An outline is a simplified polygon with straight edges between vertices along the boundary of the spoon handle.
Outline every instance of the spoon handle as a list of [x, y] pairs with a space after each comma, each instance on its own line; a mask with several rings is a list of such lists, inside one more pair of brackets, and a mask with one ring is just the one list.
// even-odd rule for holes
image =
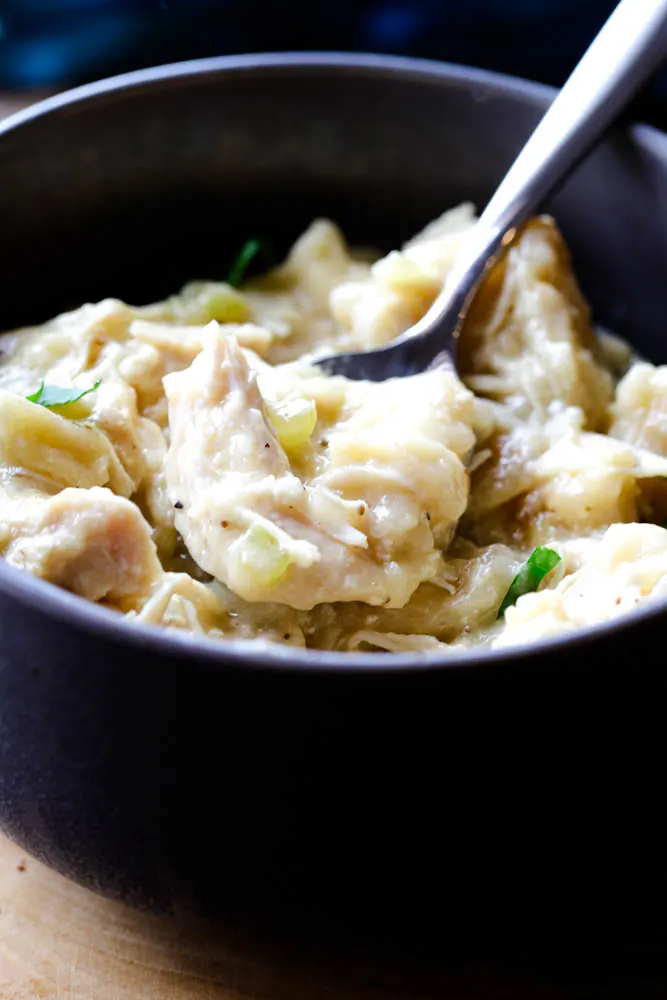
[[[406, 338], [440, 332], [444, 340], [457, 326], [485, 269], [502, 248], [510, 243], [517, 229], [564, 180], [622, 110], [667, 54], [667, 0], [621, 0], [545, 114], [488, 204], [457, 258], [443, 291], [425, 316], [406, 334]], [[441, 339], [439, 350], [447, 346]]]

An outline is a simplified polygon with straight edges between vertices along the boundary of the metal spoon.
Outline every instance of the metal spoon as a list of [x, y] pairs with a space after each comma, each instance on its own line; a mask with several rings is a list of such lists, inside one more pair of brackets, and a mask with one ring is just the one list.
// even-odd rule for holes
[[342, 354], [320, 359], [318, 363], [328, 373], [376, 381], [413, 374], [450, 359], [464, 319], [484, 274], [503, 255], [519, 228], [558, 187], [604, 133], [667, 54], [667, 0], [622, 0], [598, 34], [513, 164], [462, 247], [440, 295], [421, 320], [389, 345], [370, 351]]

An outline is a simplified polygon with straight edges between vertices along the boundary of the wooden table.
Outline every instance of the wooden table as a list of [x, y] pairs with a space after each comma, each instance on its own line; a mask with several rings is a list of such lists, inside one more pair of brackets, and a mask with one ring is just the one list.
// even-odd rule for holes
[[259, 944], [223, 936], [219, 930], [200, 923], [187, 925], [164, 918], [139, 914], [78, 887], [44, 867], [0, 835], [0, 997], [4, 1000], [239, 1000], [398, 1000], [410, 996], [403, 991], [383, 988], [383, 969], [359, 971], [360, 979], [376, 977], [375, 985], [366, 987], [341, 969], [318, 969], [307, 956], [293, 956], [267, 942]]
[[[406, 992], [383, 988], [383, 969], [375, 969], [376, 984], [367, 988], [341, 969], [317, 969], [307, 956], [295, 957], [265, 941], [261, 945], [223, 936], [219, 930], [201, 923], [187, 925], [164, 918], [140, 914], [81, 889], [29, 857], [4, 838], [0, 836], [0, 997], [4, 1000], [192, 1000], [354, 1000], [406, 1000]], [[357, 974], [363, 979], [374, 975], [367, 969]]]
[[575, 965], [561, 958], [558, 940], [541, 962], [518, 949], [514, 955], [481, 960], [459, 955], [401, 953], [400, 947], [382, 952], [343, 944], [334, 937], [315, 945], [267, 937], [253, 939], [198, 921], [178, 922], [170, 918], [139, 913], [91, 893], [46, 868], [0, 834], [0, 1000], [613, 1000], [663, 1000], [667, 995], [667, 956], [664, 933], [636, 941], [620, 951], [613, 947]]
[[[480, 962], [459, 959], [423, 960], [394, 952], [382, 954], [342, 946], [335, 940], [324, 941], [315, 951], [296, 940], [289, 944], [267, 938], [251, 940], [202, 922], [184, 922], [136, 912], [84, 890], [46, 868], [0, 834], [0, 999], [5, 1000], [264, 1000], [570, 1000], [574, 997], [608, 997], [609, 983], [597, 984], [595, 992], [571, 992], [569, 980], [558, 982], [559, 970], [537, 969], [532, 963]], [[642, 985], [656, 992], [636, 992], [634, 978], [628, 989], [617, 994], [625, 1000], [667, 996], [663, 980], [642, 979]]]

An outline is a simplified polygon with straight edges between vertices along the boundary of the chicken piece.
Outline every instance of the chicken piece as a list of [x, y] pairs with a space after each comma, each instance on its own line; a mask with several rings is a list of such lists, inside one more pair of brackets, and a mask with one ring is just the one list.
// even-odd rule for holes
[[[141, 342], [151, 345], [159, 350], [171, 353], [182, 361], [181, 368], [189, 365], [202, 348], [208, 326], [178, 325], [171, 323], [142, 320], [134, 320], [130, 327], [130, 334]], [[235, 336], [241, 346], [251, 349], [261, 357], [265, 356], [273, 339], [272, 333], [262, 327], [251, 323], [225, 323], [224, 332]]]
[[174, 555], [177, 544], [177, 535], [174, 519], [174, 510], [168, 494], [165, 466], [167, 446], [164, 434], [153, 421], [142, 417], [138, 429], [138, 435], [145, 466], [144, 476], [141, 481], [138, 492], [133, 499], [141, 508], [153, 529], [155, 542], [162, 559]]
[[363, 645], [393, 651], [409, 650], [426, 651], [447, 643], [446, 649], [454, 649], [469, 641], [478, 641], [483, 630], [494, 630], [499, 606], [525, 557], [502, 544], [478, 549], [458, 539], [454, 546], [455, 555], [449, 555], [437, 582], [422, 583], [405, 606], [398, 609], [372, 608], [360, 603], [318, 606], [304, 616], [303, 626], [308, 646], [313, 648], [347, 650]]
[[226, 609], [219, 597], [210, 587], [192, 578], [189, 574], [180, 572], [167, 572], [156, 578], [153, 590], [138, 610], [131, 609], [128, 613], [128, 617], [147, 624], [160, 625], [206, 635], [222, 636], [228, 620]]
[[577, 550], [579, 568], [567, 575], [552, 589], [546, 589], [520, 597], [514, 607], [508, 608], [505, 614], [505, 627], [493, 644], [496, 648], [534, 641], [549, 636], [555, 636], [574, 629], [611, 620], [634, 609], [639, 603], [667, 595], [667, 531], [654, 524], [613, 524], [600, 540], [585, 540], [565, 544], [563, 548]]
[[466, 234], [475, 225], [474, 207], [467, 203], [446, 213], [398, 251], [393, 251], [383, 258], [375, 262], [368, 273], [349, 277], [332, 289], [330, 296], [330, 310], [342, 332], [336, 349], [366, 349], [386, 344], [404, 332], [424, 315], [439, 293]]
[[101, 381], [95, 393], [86, 398], [85, 402], [90, 409], [88, 421], [106, 435], [114, 449], [119, 460], [132, 483], [132, 492], [136, 491], [145, 478], [147, 471], [146, 459], [142, 445], [142, 429], [145, 419], [138, 414], [135, 391], [117, 377], [110, 377]]
[[93, 601], [105, 600], [110, 603], [146, 594], [162, 572], [149, 527], [134, 504], [104, 488], [95, 487], [88, 489], [66, 488], [52, 497], [26, 484], [16, 476], [4, 480], [0, 487], [0, 553], [8, 563]]
[[451, 646], [429, 635], [423, 634], [407, 634], [387, 632], [379, 632], [368, 628], [368, 630], [360, 630], [349, 637], [345, 648], [349, 651], [361, 652], [424, 653], [456, 654], [461, 652], [463, 647], [457, 646]]
[[137, 502], [155, 530], [154, 537], [161, 555], [170, 555], [174, 551], [177, 541], [172, 506], [167, 495], [164, 467], [166, 444], [163, 432], [155, 422], [139, 414], [134, 390], [117, 377], [112, 376], [102, 381], [96, 393], [86, 398], [92, 408], [88, 420], [107, 436], [132, 483], [132, 497]]
[[603, 353], [590, 320], [589, 311], [576, 282], [567, 249], [553, 221], [543, 217], [530, 221], [502, 261], [489, 275], [469, 313], [460, 341], [459, 366], [466, 382], [475, 392], [489, 395], [507, 402], [524, 418], [535, 412], [543, 421], [554, 403], [562, 407], [579, 406], [585, 415], [587, 428], [594, 430], [605, 430], [612, 393], [612, 377], [603, 364]]
[[283, 265], [243, 286], [244, 297], [250, 305], [254, 320], [272, 333], [274, 339], [266, 355], [271, 363], [276, 364], [327, 351], [363, 348], [388, 342], [421, 317], [438, 293], [465, 234], [474, 224], [474, 206], [465, 204], [445, 214], [397, 252], [392, 252], [385, 258], [373, 251], [351, 251], [337, 226], [327, 219], [316, 220], [295, 243]]
[[297, 618], [299, 613], [282, 605], [246, 604], [217, 582], [206, 584], [196, 580], [185, 572], [167, 572], [157, 581], [153, 591], [138, 611], [130, 609], [128, 617], [140, 622], [178, 629], [215, 638], [227, 638], [237, 640], [262, 640], [297, 647], [305, 647], [305, 640]]
[[59, 486], [91, 487], [108, 485], [117, 493], [128, 497], [133, 491], [135, 485], [123, 467], [107, 436], [95, 427], [80, 424], [14, 394], [0, 390], [0, 464], [6, 467], [23, 469]]
[[[667, 366], [656, 367], [644, 362], [633, 364], [617, 386], [615, 399], [612, 409], [612, 422], [609, 435], [638, 448], [647, 449], [654, 454], [667, 458]], [[640, 519], [663, 523], [667, 520], [667, 477], [645, 481], [641, 485], [638, 507]]]
[[642, 492], [648, 483], [667, 475], [667, 460], [646, 450], [601, 434], [583, 430], [584, 416], [579, 408], [571, 407], [556, 413], [544, 423], [519, 422], [497, 440], [489, 460], [482, 464], [474, 476], [470, 503], [462, 522], [461, 531], [479, 545], [501, 542], [529, 547], [557, 538], [586, 534], [618, 522], [630, 522], [638, 519]]
[[265, 355], [272, 364], [282, 363], [344, 343], [329, 309], [329, 296], [336, 285], [351, 277], [366, 277], [371, 269], [368, 262], [355, 260], [338, 227], [328, 220], [320, 219], [314, 221], [294, 244], [285, 262], [262, 277], [244, 284], [243, 293], [251, 308], [254, 321], [271, 333], [273, 340]]
[[[273, 370], [239, 348], [235, 341], [215, 335], [188, 370], [165, 378], [171, 442], [167, 456], [167, 483], [176, 511], [176, 525], [196, 563], [246, 600], [278, 602], [303, 610], [325, 601], [364, 601], [373, 605], [403, 606], [420, 582], [436, 575], [441, 564], [440, 550], [448, 543], [468, 500], [468, 477], [462, 460], [473, 447], [471, 396], [452, 373], [441, 371], [381, 384], [354, 383], [288, 367]], [[313, 420], [299, 444], [289, 438], [295, 428], [283, 414], [295, 406], [300, 433], [309, 413]]]
[[130, 330], [132, 323], [142, 312], [112, 298], [93, 305], [89, 304], [60, 316], [41, 326], [7, 333], [0, 340], [0, 389], [6, 389], [22, 396], [34, 392], [42, 381], [52, 385], [68, 386], [85, 383], [86, 387], [101, 379], [103, 383], [123, 381], [136, 390], [140, 411], [156, 404], [162, 395], [161, 379], [171, 364], [177, 364], [168, 351], [162, 353], [153, 346], [132, 336]]
[[583, 431], [580, 425], [568, 425], [565, 420], [555, 419], [545, 426], [549, 445], [543, 454], [530, 463], [531, 472], [537, 478], [540, 503], [551, 515], [550, 520], [570, 535], [586, 534], [617, 522], [630, 522], [638, 519], [639, 482], [667, 475], [667, 460], [652, 453], [601, 434]]
[[656, 367], [643, 362], [634, 364], [617, 386], [615, 399], [612, 409], [612, 424], [609, 432], [611, 436], [667, 457], [667, 366]]
[[164, 374], [188, 366], [201, 348], [202, 334], [209, 322], [223, 322], [243, 343], [263, 355], [273, 339], [270, 332], [245, 321], [252, 313], [241, 292], [220, 283], [194, 282], [165, 302], [139, 308], [129, 306], [119, 300], [107, 299], [63, 314], [40, 326], [12, 331], [0, 337], [0, 388], [24, 396], [35, 391], [42, 380], [49, 384], [63, 386], [78, 384], [87, 376], [87, 386], [101, 378], [104, 392], [108, 385], [123, 383], [135, 392], [140, 414], [158, 418], [163, 412], [166, 425], [162, 380]]
[[134, 315], [130, 307], [117, 300], [108, 299], [96, 304], [87, 304], [73, 311], [63, 314], [40, 326], [16, 330], [2, 335], [0, 339], [0, 387], [24, 395], [37, 389], [42, 379], [55, 385], [70, 385], [79, 375], [95, 366], [105, 344], [113, 343], [119, 346], [127, 340], [129, 325]]

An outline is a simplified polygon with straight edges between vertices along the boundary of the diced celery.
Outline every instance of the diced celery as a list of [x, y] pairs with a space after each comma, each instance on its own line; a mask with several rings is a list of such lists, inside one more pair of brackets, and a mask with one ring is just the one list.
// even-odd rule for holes
[[250, 309], [243, 295], [227, 284], [211, 282], [194, 282], [185, 286], [180, 295], [172, 300], [175, 318], [193, 324], [204, 325], [214, 320], [221, 323], [244, 322], [250, 317]]
[[82, 399], [73, 402], [49, 407], [52, 412], [71, 420], [85, 420], [90, 417], [92, 408], [90, 402], [86, 399]]
[[285, 401], [277, 406], [267, 406], [268, 416], [275, 429], [281, 445], [287, 450], [294, 451], [306, 445], [310, 439], [317, 422], [317, 410], [315, 401], [305, 398], [298, 398]]
[[232, 546], [235, 562], [236, 576], [247, 581], [255, 587], [268, 587], [280, 580], [287, 570], [291, 562], [290, 555], [284, 550], [276, 536], [262, 524], [254, 524]]

